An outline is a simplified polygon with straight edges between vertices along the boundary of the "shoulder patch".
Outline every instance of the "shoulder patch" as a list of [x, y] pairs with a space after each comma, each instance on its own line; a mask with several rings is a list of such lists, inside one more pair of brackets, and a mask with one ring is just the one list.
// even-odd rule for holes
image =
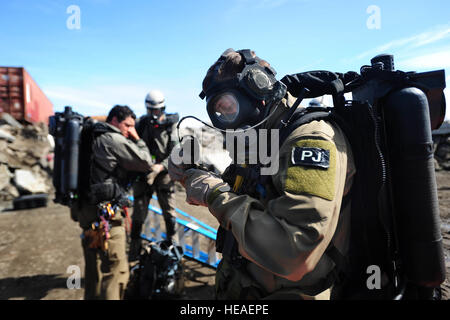
[[296, 142], [292, 148], [290, 160], [288, 160], [285, 187], [285, 191], [295, 194], [309, 194], [321, 197], [328, 200], [333, 200], [335, 191], [336, 159], [336, 147], [333, 142], [325, 140], [313, 139], [303, 139]]
[[317, 167], [327, 169], [329, 168], [330, 150], [320, 148], [310, 147], [295, 147], [292, 149], [291, 160], [292, 164], [295, 165]]

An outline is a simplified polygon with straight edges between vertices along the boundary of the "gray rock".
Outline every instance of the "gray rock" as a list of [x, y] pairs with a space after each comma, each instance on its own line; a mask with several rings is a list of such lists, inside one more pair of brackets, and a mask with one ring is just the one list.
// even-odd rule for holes
[[8, 143], [6, 141], [2, 140], [0, 140], [0, 163], [8, 164], [8, 157], [6, 153]]
[[15, 141], [16, 138], [12, 135], [6, 131], [2, 129], [0, 129], [0, 139], [1, 139], [12, 142]]
[[14, 118], [11, 115], [7, 113], [1, 113], [0, 117], [1, 121], [1, 122], [6, 123], [13, 127], [21, 129], [22, 128], [23, 128], [22, 124], [21, 124]]
[[14, 174], [14, 182], [18, 189], [24, 190], [30, 193], [48, 193], [48, 188], [43, 178], [38, 176], [32, 172], [28, 170], [22, 169], [17, 169]]
[[16, 187], [12, 186], [14, 185], [8, 184], [4, 189], [0, 191], [2, 197], [1, 197], [3, 201], [9, 201], [20, 196], [20, 194]]
[[10, 172], [7, 166], [3, 164], [0, 164], [0, 190], [2, 190], [10, 184], [10, 180], [13, 175]]

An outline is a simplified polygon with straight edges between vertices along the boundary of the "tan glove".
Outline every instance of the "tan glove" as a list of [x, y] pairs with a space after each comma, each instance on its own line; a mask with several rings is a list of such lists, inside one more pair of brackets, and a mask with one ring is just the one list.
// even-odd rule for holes
[[152, 170], [146, 177], [148, 185], [152, 185], [153, 184], [156, 177], [160, 172], [164, 170], [164, 166], [160, 164], [154, 164], [151, 166], [151, 170]]
[[[168, 171], [170, 176], [173, 181], [178, 181], [184, 183], [183, 178], [186, 170], [195, 167], [196, 163], [195, 162], [199, 159], [199, 155], [200, 145], [196, 138], [188, 136], [182, 143], [177, 145], [173, 148], [170, 156], [168, 162]], [[194, 160], [194, 162], [191, 161]]]
[[[171, 155], [168, 160], [168, 170], [170, 178], [174, 181], [179, 181], [180, 183], [183, 178], [185, 171], [188, 167], [192, 167], [190, 165], [186, 165], [182, 163], [180, 164], [176, 164], [173, 160]], [[181, 150], [181, 148], [177, 148], [177, 149], [174, 148], [176, 152]]]
[[218, 176], [212, 173], [203, 170], [195, 169], [188, 169], [184, 174], [183, 179], [185, 186], [187, 196], [186, 199], [187, 203], [193, 205], [208, 206], [208, 202], [212, 202], [217, 195], [221, 193], [230, 191], [231, 190], [230, 186], [226, 183]]

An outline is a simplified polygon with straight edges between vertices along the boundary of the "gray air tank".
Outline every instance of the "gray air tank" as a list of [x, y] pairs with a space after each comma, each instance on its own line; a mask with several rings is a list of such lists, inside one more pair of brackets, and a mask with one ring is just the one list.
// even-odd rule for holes
[[[403, 81], [397, 76], [402, 73], [394, 70], [394, 60], [392, 55], [378, 55], [371, 60], [371, 66], [364, 66], [361, 70], [361, 76], [367, 79], [363, 85], [353, 91], [353, 99], [361, 101], [367, 101], [374, 106], [383, 129], [383, 137], [388, 164], [393, 214], [396, 230], [394, 230], [398, 243], [402, 267], [408, 282], [423, 288], [438, 287], [445, 279], [445, 264], [442, 238], [440, 228], [439, 208], [434, 167], [433, 146], [431, 127], [440, 125], [445, 114], [445, 99], [442, 94], [445, 83], [445, 74], [443, 70], [417, 74], [413, 72], [408, 72], [409, 81]], [[430, 99], [430, 93], [437, 90], [439, 99]]]
[[78, 186], [78, 165], [80, 137], [83, 121], [83, 116], [77, 113], [73, 112], [71, 107], [66, 106], [64, 112], [57, 113], [49, 118], [49, 131], [55, 138], [55, 159], [53, 183], [55, 187], [55, 202], [70, 206], [77, 190]]
[[408, 280], [419, 286], [430, 287], [438, 287], [445, 279], [445, 264], [440, 224], [439, 208], [434, 167], [433, 146], [427, 97], [424, 92], [416, 88], [409, 87], [392, 92], [384, 99], [383, 108], [392, 178], [392, 187], [400, 248], [400, 252]]
[[65, 173], [64, 171], [66, 190], [72, 192], [76, 191], [78, 186], [78, 163], [79, 149], [80, 137], [81, 125], [80, 121], [75, 119], [71, 119], [67, 122], [65, 142], [66, 153]]

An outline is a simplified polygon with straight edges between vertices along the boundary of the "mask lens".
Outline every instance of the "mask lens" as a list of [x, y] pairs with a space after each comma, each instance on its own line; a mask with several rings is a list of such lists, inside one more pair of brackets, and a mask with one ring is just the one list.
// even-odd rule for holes
[[233, 94], [229, 93], [225, 93], [220, 95], [212, 101], [213, 105], [212, 104], [212, 109], [219, 120], [226, 122], [231, 122], [235, 120], [239, 112], [239, 102]]
[[154, 116], [159, 116], [164, 112], [164, 108], [147, 108], [148, 114]]

